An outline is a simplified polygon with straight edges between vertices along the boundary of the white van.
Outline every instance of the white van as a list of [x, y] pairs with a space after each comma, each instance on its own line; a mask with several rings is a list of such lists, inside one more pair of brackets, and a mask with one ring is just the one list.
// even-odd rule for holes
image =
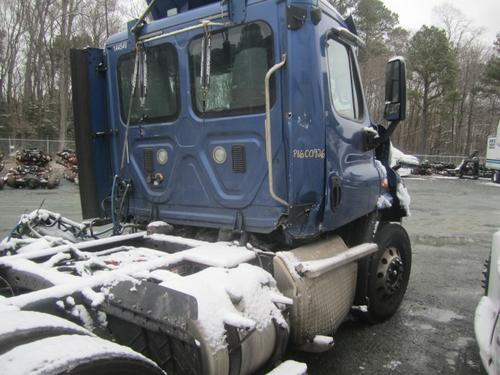
[[485, 164], [486, 168], [493, 169], [494, 171], [492, 178], [493, 182], [500, 183], [500, 120], [499, 122], [496, 136], [488, 137], [487, 149], [486, 154], [486, 160]]

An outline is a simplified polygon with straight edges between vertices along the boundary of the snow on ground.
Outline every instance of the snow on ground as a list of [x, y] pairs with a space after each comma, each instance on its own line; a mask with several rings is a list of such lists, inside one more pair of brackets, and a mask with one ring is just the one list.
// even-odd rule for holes
[[292, 360], [287, 360], [266, 375], [306, 375], [307, 373], [307, 365], [304, 363], [297, 362]]
[[407, 310], [408, 315], [412, 316], [425, 317], [434, 321], [442, 323], [448, 323], [454, 320], [460, 320], [465, 318], [462, 315], [458, 314], [453, 311], [449, 310], [432, 307], [422, 307]]
[[387, 369], [391, 371], [394, 371], [398, 369], [401, 365], [402, 364], [401, 361], [395, 360], [391, 360], [389, 363], [383, 366], [386, 370]]
[[493, 186], [499, 188], [500, 188], [500, 183], [488, 182], [482, 182], [481, 180], [481, 185], [488, 186]]

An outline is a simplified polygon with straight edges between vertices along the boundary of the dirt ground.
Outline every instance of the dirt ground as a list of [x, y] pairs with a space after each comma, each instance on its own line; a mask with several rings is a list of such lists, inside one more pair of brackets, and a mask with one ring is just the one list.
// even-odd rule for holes
[[[418, 177], [406, 179], [412, 198], [412, 216], [405, 220], [404, 224], [411, 236], [413, 249], [413, 264], [409, 287], [404, 302], [395, 316], [385, 323], [372, 326], [355, 321], [350, 321], [341, 326], [335, 337], [336, 343], [332, 351], [320, 354], [289, 353], [288, 357], [307, 362], [310, 374], [480, 374], [480, 362], [473, 327], [474, 310], [483, 291], [480, 286], [482, 265], [490, 250], [492, 234], [500, 227], [500, 187], [485, 180], [460, 180], [453, 178]], [[7, 188], [0, 192], [0, 237], [7, 235], [21, 213], [38, 208], [45, 199], [43, 206], [76, 220], [82, 219], [77, 186], [64, 180], [57, 190], [14, 190]]]

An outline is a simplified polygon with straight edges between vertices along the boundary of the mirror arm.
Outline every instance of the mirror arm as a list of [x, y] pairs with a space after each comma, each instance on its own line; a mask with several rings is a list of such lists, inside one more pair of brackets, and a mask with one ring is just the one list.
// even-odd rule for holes
[[[397, 127], [400, 121], [391, 121], [386, 131], [382, 135], [377, 137], [368, 132], [364, 132], [363, 137], [364, 137], [363, 142], [363, 151], [369, 151], [377, 148], [381, 145], [388, 141]], [[380, 126], [382, 125], [377, 125]]]
[[158, 0], [152, 0], [151, 2], [143, 13], [139, 18], [135, 24], [131, 29], [130, 31], [135, 34], [145, 23], [145, 20], [148, 15], [151, 11], [152, 9], [155, 5], [157, 1]]
[[397, 127], [399, 125], [400, 121], [391, 121], [389, 124], [389, 125], [386, 132], [385, 133], [381, 138], [380, 136], [380, 144], [384, 143], [386, 141], [390, 138]]

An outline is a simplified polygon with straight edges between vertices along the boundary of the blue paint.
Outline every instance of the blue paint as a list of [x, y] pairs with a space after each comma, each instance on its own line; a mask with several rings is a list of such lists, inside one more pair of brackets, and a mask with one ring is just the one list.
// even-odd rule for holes
[[106, 76], [104, 72], [100, 71], [99, 66], [104, 60], [103, 50], [94, 48], [88, 48], [88, 67], [89, 89], [92, 94], [89, 99], [90, 103], [90, 111], [91, 129], [93, 134], [102, 134], [99, 136], [94, 136], [92, 142], [94, 162], [94, 171], [96, 183], [96, 191], [99, 203], [107, 197], [110, 193], [113, 176], [112, 167], [110, 161], [110, 155], [109, 140], [111, 136], [109, 133], [109, 121], [107, 99]]
[[[168, 42], [175, 46], [178, 54], [180, 96], [180, 114], [174, 121], [129, 127], [130, 162], [121, 172], [119, 167], [126, 126], [120, 116], [116, 65], [121, 56], [134, 50], [134, 42], [126, 32], [109, 37], [105, 53], [107, 64], [107, 104], [103, 111], [109, 113], [110, 126], [117, 134], [108, 144], [113, 171], [99, 170], [99, 182], [108, 187], [115, 173], [132, 180], [133, 187], [130, 199], [130, 214], [147, 220], [158, 213], [160, 219], [173, 223], [215, 228], [240, 229], [252, 232], [269, 233], [283, 223], [286, 231], [293, 237], [305, 237], [331, 230], [375, 210], [381, 184], [380, 177], [374, 162], [374, 152], [362, 152], [362, 130], [371, 123], [367, 111], [360, 121], [346, 120], [334, 111], [330, 99], [324, 34], [334, 26], [346, 26], [330, 5], [316, 0], [273, 1], [249, 0], [245, 8], [245, 22], [265, 21], [273, 30], [274, 63], [280, 62], [282, 54], [287, 54], [287, 63], [275, 76], [276, 98], [271, 112], [272, 124], [274, 183], [276, 193], [293, 205], [311, 204], [306, 223], [292, 223], [287, 220], [288, 208], [274, 201], [269, 193], [264, 134], [264, 113], [233, 116], [202, 118], [193, 111], [188, 52], [189, 42], [204, 31], [199, 29], [147, 43], [146, 47]], [[165, 12], [176, 2], [159, 2], [153, 16], [158, 19], [142, 28], [138, 37], [159, 31], [169, 32], [196, 24], [202, 19], [222, 13], [220, 3], [209, 4], [164, 19]], [[291, 4], [307, 9], [307, 20], [300, 29], [292, 31], [287, 28], [286, 7]], [[144, 149], [154, 150], [154, 170], [166, 177], [157, 187], [146, 180], [144, 169]], [[246, 173], [234, 173], [231, 167], [231, 148], [235, 144], [246, 146]], [[331, 208], [331, 179], [335, 175], [341, 180], [342, 197], [339, 207]], [[224, 146], [229, 158], [224, 164], [217, 164], [211, 155], [215, 146]], [[156, 151], [162, 147], [170, 156], [166, 165], [160, 165], [156, 159]], [[321, 21], [314, 26], [309, 13], [316, 5], [322, 9]], [[300, 159], [300, 149], [308, 156]]]

